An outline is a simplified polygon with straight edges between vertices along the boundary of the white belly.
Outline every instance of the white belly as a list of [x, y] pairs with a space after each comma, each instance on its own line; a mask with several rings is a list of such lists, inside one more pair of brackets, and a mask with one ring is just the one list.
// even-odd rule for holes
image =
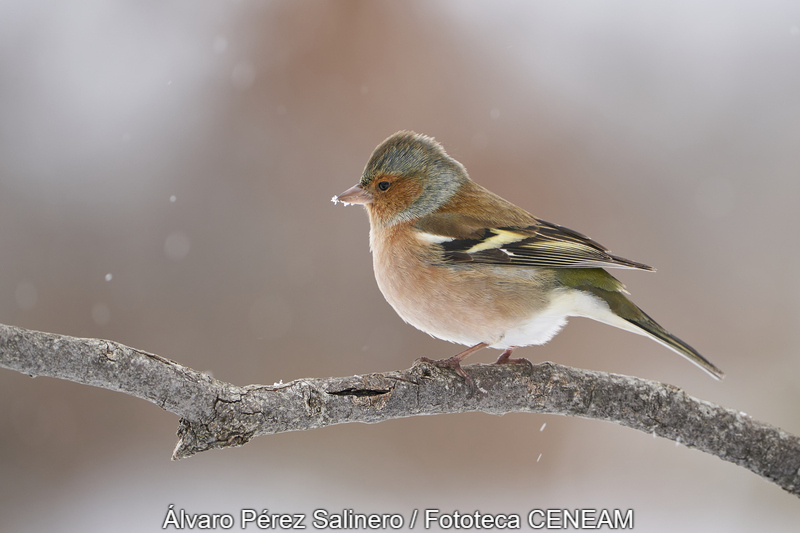
[[511, 347], [518, 347], [544, 344], [557, 334], [566, 323], [569, 316], [578, 316], [590, 318], [607, 324], [640, 334], [645, 334], [642, 330], [613, 313], [604, 301], [590, 293], [571, 289], [560, 289], [553, 296], [548, 306], [527, 321], [518, 326], [505, 331], [500, 341], [491, 344], [491, 348], [504, 349]]

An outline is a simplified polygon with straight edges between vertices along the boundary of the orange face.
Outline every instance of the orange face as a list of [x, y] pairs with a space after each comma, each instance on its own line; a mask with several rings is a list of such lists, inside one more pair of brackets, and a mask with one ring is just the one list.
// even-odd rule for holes
[[349, 189], [334, 199], [351, 204], [364, 204], [373, 222], [383, 225], [397, 218], [398, 214], [403, 214], [420, 196], [422, 192], [422, 186], [419, 180], [411, 177], [390, 175], [378, 175], [363, 185], [359, 184]]

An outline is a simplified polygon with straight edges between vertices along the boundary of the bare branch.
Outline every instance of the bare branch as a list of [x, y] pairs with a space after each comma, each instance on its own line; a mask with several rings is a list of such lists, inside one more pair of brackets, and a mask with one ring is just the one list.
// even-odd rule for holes
[[338, 378], [300, 379], [286, 384], [237, 386], [228, 384], [164, 358], [111, 341], [78, 338], [0, 325], [0, 366], [35, 376], [48, 376], [123, 392], [152, 402], [181, 417], [173, 459], [181, 459], [209, 449], [243, 445], [256, 436], [288, 431], [305, 430], [349, 422], [376, 423], [386, 420], [411, 416], [476, 411], [499, 415], [510, 412], [531, 412], [583, 417], [609, 421], [679, 442], [747, 468], [791, 493], [800, 497], [800, 438], [736, 412], [692, 397], [674, 386], [637, 378], [572, 368], [550, 363], [531, 365], [472, 365], [465, 368], [486, 394], [473, 394], [463, 380], [452, 372], [421, 361], [407, 370]]

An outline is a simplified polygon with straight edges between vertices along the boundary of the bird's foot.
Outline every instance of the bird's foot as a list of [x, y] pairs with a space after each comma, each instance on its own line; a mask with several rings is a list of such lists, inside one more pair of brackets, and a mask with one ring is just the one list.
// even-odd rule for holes
[[505, 350], [498, 358], [493, 364], [499, 365], [506, 364], [526, 364], [532, 367], [532, 363], [528, 359], [524, 358], [510, 358], [510, 356], [517, 347], [512, 347]]
[[471, 354], [487, 346], [487, 343], [481, 343], [467, 349], [460, 353], [448, 358], [435, 360], [425, 357], [420, 358], [421, 361], [432, 364], [440, 368], [446, 368], [450, 369], [463, 378], [470, 391], [470, 396], [476, 392], [486, 395], [486, 392], [478, 386], [472, 378], [463, 369], [460, 364], [462, 360]]
[[449, 358], [435, 360], [425, 357], [420, 358], [421, 361], [432, 364], [440, 368], [447, 368], [452, 370], [466, 381], [471, 383], [472, 378], [464, 371], [460, 364], [461, 360], [458, 356], [453, 356]]

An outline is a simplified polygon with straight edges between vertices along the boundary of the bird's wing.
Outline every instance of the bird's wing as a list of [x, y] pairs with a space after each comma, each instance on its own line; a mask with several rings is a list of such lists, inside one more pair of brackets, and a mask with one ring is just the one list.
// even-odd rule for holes
[[537, 219], [535, 224], [523, 226], [480, 227], [480, 221], [469, 218], [459, 220], [449, 213], [447, 218], [427, 217], [415, 224], [419, 238], [440, 247], [445, 262], [456, 263], [476, 263], [531, 267], [570, 268], [622, 268], [654, 271], [652, 267], [613, 255], [603, 246], [580, 233], [561, 226]]

